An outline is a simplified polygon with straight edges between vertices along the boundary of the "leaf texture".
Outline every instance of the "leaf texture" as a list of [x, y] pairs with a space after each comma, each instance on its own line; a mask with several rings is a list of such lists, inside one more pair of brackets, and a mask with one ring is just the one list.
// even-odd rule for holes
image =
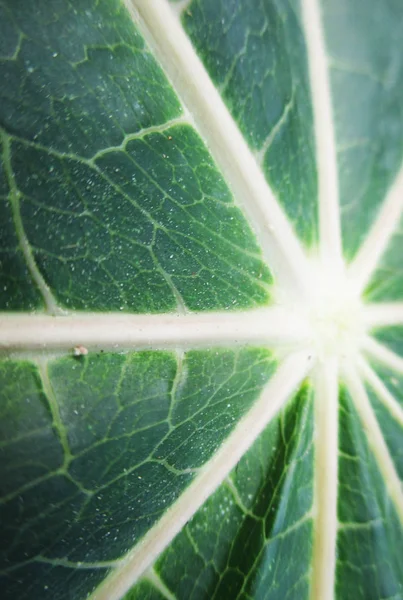
[[0, 442], [0, 594], [6, 599], [143, 600], [371, 600], [403, 598], [403, 452], [403, 293], [400, 246], [403, 193], [402, 99], [403, 61], [399, 51], [403, 12], [398, 0], [371, 0], [365, 10], [357, 0], [83, 0], [79, 2], [0, 0]]

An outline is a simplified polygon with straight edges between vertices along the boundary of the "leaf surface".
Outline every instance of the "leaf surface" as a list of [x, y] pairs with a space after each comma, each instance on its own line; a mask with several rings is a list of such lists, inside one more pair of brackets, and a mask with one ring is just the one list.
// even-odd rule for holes
[[403, 291], [399, 253], [403, 199], [402, 95], [403, 63], [399, 49], [403, 12], [397, 0], [372, 0], [364, 12], [358, 1], [310, 0], [176, 0], [82, 0], [78, 3], [1, 0], [0, 5], [0, 234], [0, 587], [2, 598], [110, 600], [305, 599], [309, 600], [403, 598], [403, 574], [399, 551], [403, 546], [403, 380]]

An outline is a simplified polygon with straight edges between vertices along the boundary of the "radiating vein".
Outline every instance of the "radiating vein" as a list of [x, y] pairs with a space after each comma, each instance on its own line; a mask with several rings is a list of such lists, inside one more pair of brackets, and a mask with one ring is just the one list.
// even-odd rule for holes
[[39, 359], [37, 362], [38, 367], [44, 392], [48, 401], [54, 428], [57, 433], [60, 443], [63, 449], [64, 459], [64, 467], [68, 464], [72, 457], [72, 455], [69, 444], [66, 429], [61, 417], [59, 407], [48, 372], [48, 366], [45, 360]]
[[260, 397], [211, 459], [200, 470], [198, 475], [181, 496], [179, 500], [171, 506], [157, 524], [150, 529], [135, 549], [127, 555], [124, 566], [112, 573], [90, 598], [94, 600], [118, 600], [154, 562], [159, 554], [167, 547], [188, 521], [228, 475], [245, 453], [298, 387], [310, 369], [309, 354], [304, 351], [290, 356], [284, 361], [263, 391]]
[[270, 147], [278, 133], [284, 125], [287, 120], [289, 114], [293, 107], [295, 102], [294, 91], [289, 101], [285, 105], [282, 113], [279, 119], [270, 132], [268, 136], [267, 136], [258, 152], [257, 151], [255, 155], [257, 160], [259, 164], [263, 163], [266, 153]]
[[35, 314], [0, 314], [0, 351], [13, 352], [28, 352], [46, 350], [71, 350], [76, 346], [83, 346], [89, 350], [160, 349], [181, 349], [207, 347], [243, 343], [267, 343], [277, 346], [292, 344], [299, 346], [307, 340], [310, 334], [308, 324], [297, 316], [280, 308], [268, 308], [253, 311], [237, 312], [211, 312], [179, 314], [172, 313], [144, 315], [135, 315], [116, 313], [75, 313], [60, 317]]
[[395, 325], [402, 324], [403, 326], [403, 303], [399, 302], [392, 303], [379, 303], [364, 305], [363, 308], [363, 322], [370, 327]]
[[248, 216], [259, 238], [263, 250], [276, 278], [289, 293], [309, 294], [311, 274], [307, 259], [297, 238], [250, 150], [190, 42], [168, 4], [165, 0], [126, 0], [126, 4], [134, 19], [139, 22], [146, 40], [150, 44], [185, 105], [191, 112], [196, 126], [204, 138], [213, 157], [228, 181], [233, 192]]
[[398, 173], [384, 201], [377, 217], [365, 240], [357, 254], [349, 270], [349, 274], [358, 294], [363, 291], [377, 267], [398, 225], [403, 209], [403, 166]]
[[[116, 146], [110, 146], [99, 151], [89, 159], [83, 159], [79, 156], [73, 155], [76, 160], [81, 160], [89, 164], [94, 164], [98, 158], [112, 152], [120, 150], [125, 150], [128, 143], [134, 140], [141, 139], [153, 133], [162, 133], [167, 131], [178, 125], [190, 124], [187, 115], [181, 115], [181, 116], [171, 119], [161, 124], [146, 127], [136, 132], [137, 133], [126, 134], [120, 144]], [[63, 156], [63, 152], [59, 154]]]
[[366, 360], [360, 359], [358, 363], [359, 367], [364, 379], [369, 383], [377, 395], [378, 398], [389, 411], [396, 421], [403, 427], [403, 408], [397, 401]]
[[34, 562], [49, 564], [56, 567], [60, 566], [73, 569], [93, 570], [91, 569], [105, 569], [116, 568], [120, 564], [119, 560], [89, 562], [81, 561], [71, 561], [65, 558], [49, 558], [41, 555], [37, 555], [33, 560]]
[[58, 306], [56, 301], [36, 263], [32, 249], [26, 236], [21, 216], [20, 207], [20, 193], [15, 181], [11, 163], [11, 154], [10, 141], [9, 137], [0, 130], [0, 138], [3, 143], [3, 159], [4, 169], [10, 190], [10, 200], [17, 237], [29, 272], [33, 280], [42, 296], [44, 302], [48, 313], [52, 315], [60, 314], [63, 312]]
[[380, 528], [384, 526], [384, 522], [381, 518], [377, 518], [368, 521], [360, 522], [344, 522], [338, 524], [338, 531], [360, 530], [371, 529], [375, 527], [379, 527]]
[[172, 9], [179, 17], [188, 10], [192, 2], [192, 0], [178, 0], [172, 4]]
[[329, 78], [329, 67], [326, 52], [323, 27], [321, 19], [319, 0], [303, 0], [302, 4], [305, 35], [307, 46], [315, 131], [316, 155], [318, 178], [319, 221], [320, 239], [320, 251], [322, 260], [333, 269], [340, 273], [343, 265], [340, 220], [340, 214], [337, 159], [331, 93]]
[[315, 461], [315, 493], [314, 514], [316, 521], [313, 555], [313, 562], [311, 600], [332, 600], [334, 596], [336, 554], [337, 520], [338, 461], [338, 362], [336, 358], [330, 357], [327, 361], [318, 367], [315, 373], [315, 424], [316, 438]]
[[345, 367], [344, 374], [348, 389], [358, 412], [368, 439], [369, 445], [374, 455], [383, 478], [388, 493], [395, 507], [401, 522], [403, 523], [403, 488], [381, 430], [371, 405], [362, 381], [355, 368], [350, 365]]
[[153, 587], [159, 591], [162, 596], [168, 600], [177, 600], [176, 595], [172, 594], [165, 584], [161, 579], [154, 569], [150, 569], [147, 573], [145, 577], [153, 586]]
[[150, 254], [152, 256], [156, 266], [156, 270], [161, 274], [168, 286], [175, 300], [177, 314], [185, 315], [187, 311], [186, 305], [184, 300], [178, 289], [173, 282], [172, 277], [161, 265], [159, 260], [155, 255], [154, 251], [151, 250]]
[[363, 339], [362, 348], [372, 356], [378, 360], [385, 365], [399, 373], [403, 373], [403, 358], [387, 348], [387, 347], [368, 336]]

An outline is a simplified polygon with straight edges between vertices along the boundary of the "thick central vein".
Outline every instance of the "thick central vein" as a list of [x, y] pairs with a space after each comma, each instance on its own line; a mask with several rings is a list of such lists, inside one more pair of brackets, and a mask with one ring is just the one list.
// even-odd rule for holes
[[320, 251], [322, 262], [340, 273], [343, 265], [341, 236], [337, 162], [334, 126], [330, 86], [323, 28], [318, 0], [302, 0], [304, 30], [307, 47], [314, 119], [318, 180], [320, 244]]
[[267, 308], [259, 310], [240, 312], [212, 312], [179, 314], [129, 315], [118, 313], [76, 313], [61, 317], [54, 317], [47, 315], [15, 314], [0, 314], [0, 350], [10, 352], [65, 351], [81, 345], [90, 350], [161, 349], [183, 349], [251, 343], [264, 343], [275, 347], [285, 345], [300, 346], [305, 345], [310, 333], [309, 324], [295, 314], [280, 308]]
[[166, 0], [126, 0], [126, 4], [141, 28], [144, 36], [152, 48], [188, 111], [192, 116], [196, 127], [205, 140], [212, 155], [229, 184], [237, 200], [247, 215], [258, 236], [262, 249], [279, 285], [290, 294], [309, 295], [311, 272], [307, 259], [298, 239], [260, 169], [253, 155], [190, 42], [173, 13]]
[[369, 327], [382, 327], [394, 325], [403, 325], [403, 302], [389, 302], [387, 303], [379, 303], [364, 305], [363, 308], [363, 322]]
[[311, 600], [332, 600], [334, 596], [335, 568], [336, 560], [337, 516], [338, 466], [338, 364], [337, 358], [329, 358], [326, 363], [317, 368], [315, 375], [315, 390], [316, 394], [315, 411], [316, 446], [315, 475], [315, 504], [314, 511], [316, 522], [313, 556], [313, 575], [311, 591]]

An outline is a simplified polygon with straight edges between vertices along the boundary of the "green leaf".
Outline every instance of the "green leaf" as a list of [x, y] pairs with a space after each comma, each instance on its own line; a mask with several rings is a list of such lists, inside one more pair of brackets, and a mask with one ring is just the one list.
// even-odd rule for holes
[[403, 597], [403, 573], [399, 550], [403, 545], [403, 287], [400, 246], [403, 199], [403, 62], [399, 51], [403, 14], [399, 0], [370, 0], [364, 11], [360, 0], [82, 0], [78, 1], [0, 0], [0, 517], [1, 521], [0, 596], [6, 599], [177, 600], [246, 599], [374, 600]]
[[[163, 580], [178, 598], [209, 597], [213, 589], [216, 598], [234, 597], [242, 586], [245, 595], [260, 597], [270, 594], [270, 598], [305, 597], [309, 591], [308, 573], [312, 551], [313, 524], [311, 511], [313, 499], [312, 479], [314, 458], [311, 392], [304, 390], [284, 413], [274, 419], [226, 480], [191, 521], [157, 562], [151, 575], [145, 581]], [[301, 553], [300, 560], [294, 565], [287, 565], [288, 557]], [[126, 598], [142, 598], [144, 591], [135, 589]]]

